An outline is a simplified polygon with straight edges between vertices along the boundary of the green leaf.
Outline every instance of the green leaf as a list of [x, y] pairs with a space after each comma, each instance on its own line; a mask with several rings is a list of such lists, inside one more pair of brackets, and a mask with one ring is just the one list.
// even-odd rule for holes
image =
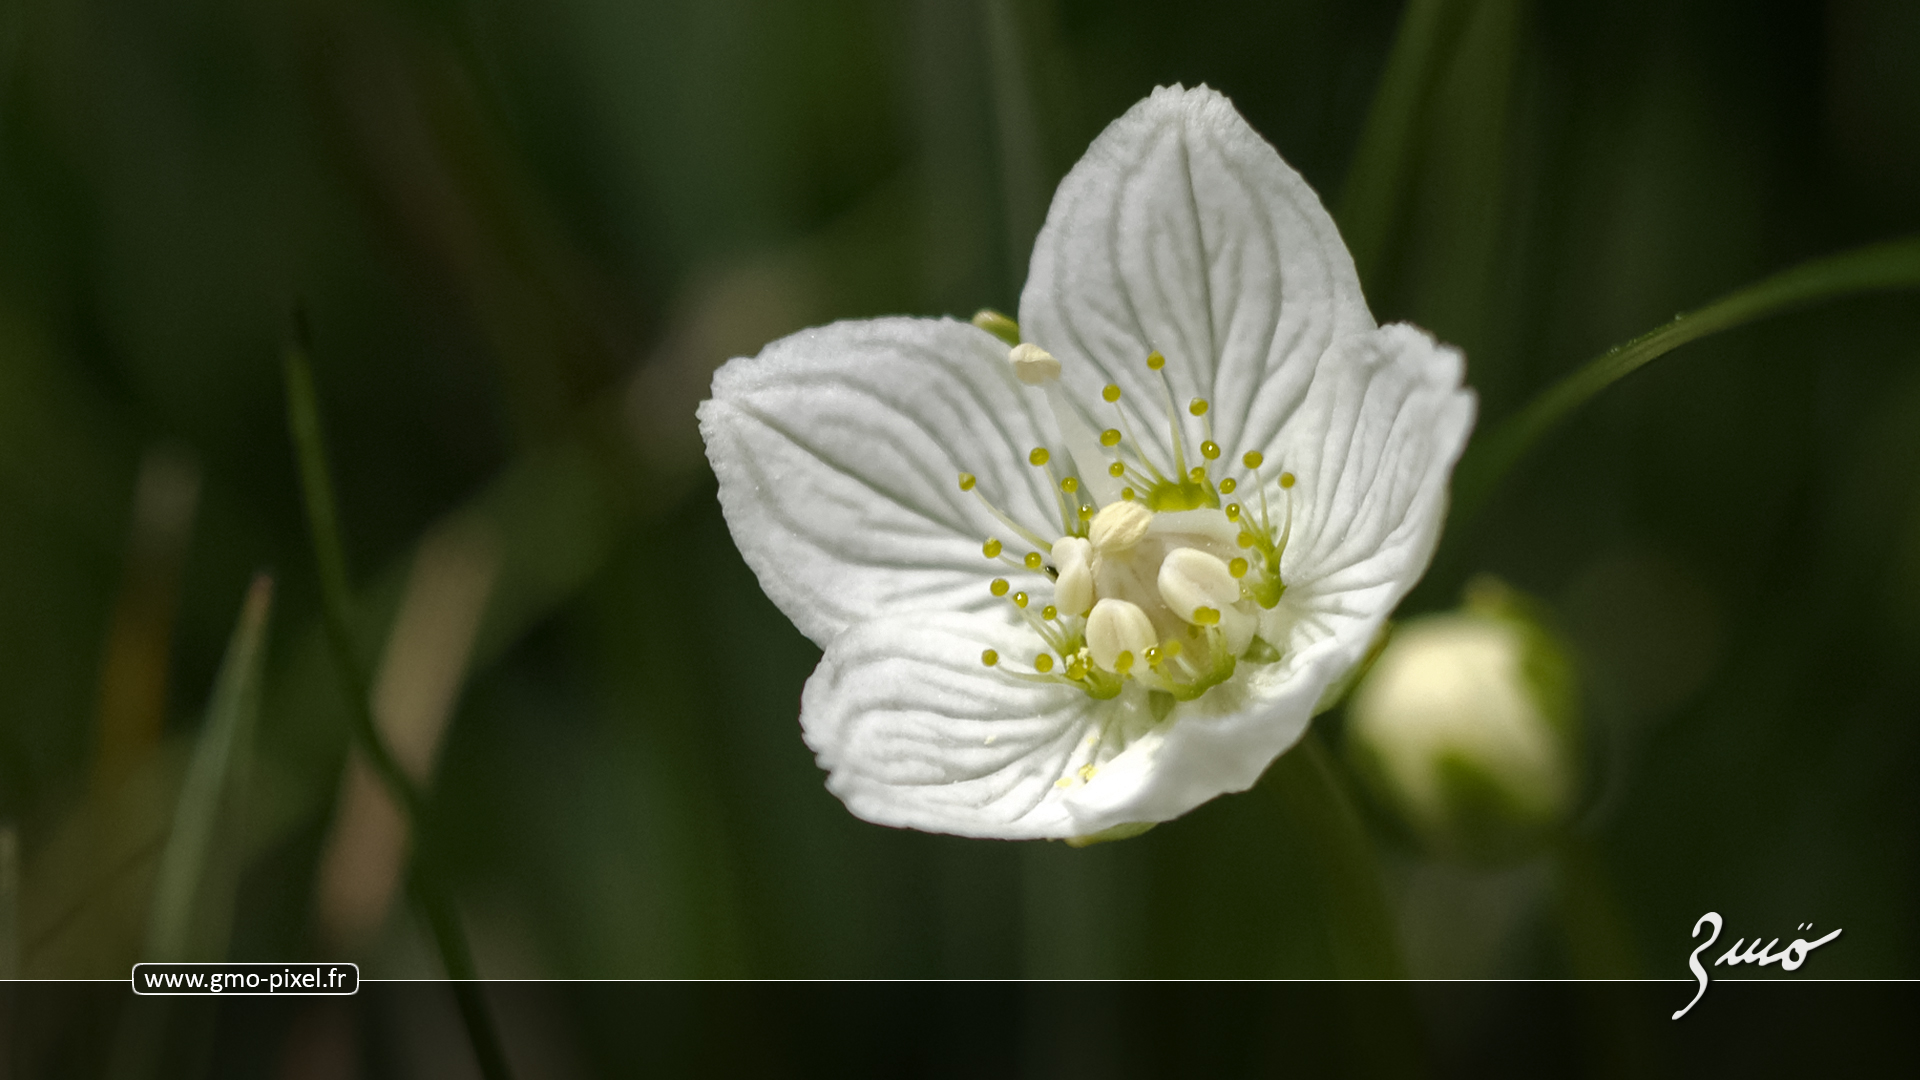
[[258, 717], [266, 634], [272, 596], [272, 578], [256, 576], [243, 604], [215, 682], [204, 725], [196, 743], [174, 815], [172, 829], [163, 852], [149, 918], [145, 953], [154, 962], [218, 961], [225, 957], [241, 858], [244, 791], [251, 743]]
[[1920, 287], [1920, 236], [1872, 245], [1802, 264], [1735, 292], [1606, 352], [1553, 385], [1516, 413], [1469, 446], [1454, 474], [1455, 522], [1468, 521], [1480, 511], [1501, 479], [1539, 440], [1576, 409], [1614, 383], [1649, 362], [1689, 342], [1810, 303], [1857, 293]]

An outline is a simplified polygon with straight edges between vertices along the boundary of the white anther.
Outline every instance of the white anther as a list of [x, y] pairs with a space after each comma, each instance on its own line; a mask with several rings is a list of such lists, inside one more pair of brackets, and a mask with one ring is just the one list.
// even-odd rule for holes
[[1102, 598], [1093, 608], [1087, 619], [1086, 641], [1094, 662], [1104, 670], [1117, 671], [1116, 662], [1123, 652], [1132, 654], [1134, 669], [1144, 670], [1146, 650], [1157, 645], [1157, 638], [1148, 616], [1141, 608], [1130, 602], [1113, 598]]
[[1043, 386], [1058, 379], [1062, 366], [1056, 358], [1035, 344], [1024, 342], [1013, 347], [1009, 354], [1009, 360], [1015, 375], [1022, 383], [1032, 386]]
[[1177, 616], [1190, 623], [1195, 622], [1194, 614], [1197, 609], [1210, 609], [1217, 614], [1210, 622], [1217, 621], [1218, 614], [1240, 599], [1240, 583], [1233, 578], [1227, 564], [1215, 556], [1194, 548], [1182, 547], [1169, 552], [1164, 559], [1158, 572], [1157, 585], [1162, 599]]
[[1092, 545], [1104, 557], [1125, 552], [1135, 546], [1146, 533], [1153, 520], [1153, 513], [1140, 503], [1133, 501], [1121, 501], [1107, 505], [1096, 514], [1091, 523], [1089, 532]]
[[1055, 585], [1054, 603], [1061, 614], [1084, 616], [1093, 605], [1094, 580], [1091, 568], [1092, 545], [1084, 538], [1069, 536], [1055, 540], [1051, 552], [1053, 564], [1058, 573]]

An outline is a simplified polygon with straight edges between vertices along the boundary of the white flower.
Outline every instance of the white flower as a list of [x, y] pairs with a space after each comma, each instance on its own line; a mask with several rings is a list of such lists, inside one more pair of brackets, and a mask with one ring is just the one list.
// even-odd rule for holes
[[1430, 558], [1444, 518], [1447, 478], [1474, 419], [1460, 356], [1409, 325], [1375, 326], [1335, 227], [1310, 189], [1215, 91], [1160, 88], [1106, 130], [1062, 183], [1034, 249], [1015, 348], [967, 322], [899, 318], [839, 323], [793, 335], [721, 368], [699, 416], [729, 528], [769, 596], [826, 653], [801, 696], [801, 726], [834, 791], [857, 816], [885, 824], [982, 837], [1079, 837], [1172, 818], [1221, 793], [1245, 789], [1302, 734], [1324, 692], [1355, 665]]

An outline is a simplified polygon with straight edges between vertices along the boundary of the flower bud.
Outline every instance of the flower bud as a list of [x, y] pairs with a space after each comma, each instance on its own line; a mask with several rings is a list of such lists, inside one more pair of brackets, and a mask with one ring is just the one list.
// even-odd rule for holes
[[1573, 731], [1576, 707], [1572, 667], [1560, 642], [1526, 612], [1526, 602], [1498, 583], [1482, 581], [1471, 588], [1467, 604], [1457, 612], [1414, 619], [1399, 627], [1353, 694], [1348, 713], [1348, 742], [1376, 793], [1429, 843], [1445, 850], [1482, 856], [1507, 854], [1527, 847], [1565, 816], [1574, 792]]

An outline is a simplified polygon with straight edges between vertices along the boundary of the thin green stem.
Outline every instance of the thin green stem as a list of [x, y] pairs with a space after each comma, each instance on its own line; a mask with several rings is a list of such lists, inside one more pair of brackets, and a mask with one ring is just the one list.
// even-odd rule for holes
[[431, 930], [456, 997], [478, 1063], [486, 1080], [507, 1080], [511, 1078], [454, 905], [436, 871], [420, 826], [426, 819], [425, 799], [381, 738], [372, 713], [369, 681], [354, 648], [350, 627], [350, 592], [335, 498], [322, 435], [316, 392], [304, 335], [297, 335], [285, 350], [284, 369], [290, 433], [298, 461], [312, 545], [320, 579], [323, 621], [348, 709], [349, 726], [359, 746], [408, 820], [416, 844], [411, 877], [416, 901]]
[[1920, 287], [1920, 236], [1880, 243], [1804, 263], [1732, 293], [1604, 353], [1554, 384], [1484, 437], [1470, 445], [1455, 472], [1455, 523], [1465, 523], [1482, 510], [1500, 480], [1546, 433], [1598, 393], [1649, 362], [1686, 343], [1807, 304], [1856, 293]]
[[1261, 786], [1271, 791], [1314, 846], [1312, 853], [1337, 974], [1343, 978], [1396, 979], [1406, 975], [1394, 923], [1365, 826], [1321, 736], [1310, 728], [1299, 744], [1282, 756], [1270, 770], [1270, 780]]
[[1364, 281], [1383, 271], [1390, 240], [1403, 213], [1408, 188], [1407, 177], [1414, 166], [1421, 116], [1446, 54], [1464, 21], [1467, 0], [1408, 0], [1340, 196], [1338, 217], [1343, 237]]

